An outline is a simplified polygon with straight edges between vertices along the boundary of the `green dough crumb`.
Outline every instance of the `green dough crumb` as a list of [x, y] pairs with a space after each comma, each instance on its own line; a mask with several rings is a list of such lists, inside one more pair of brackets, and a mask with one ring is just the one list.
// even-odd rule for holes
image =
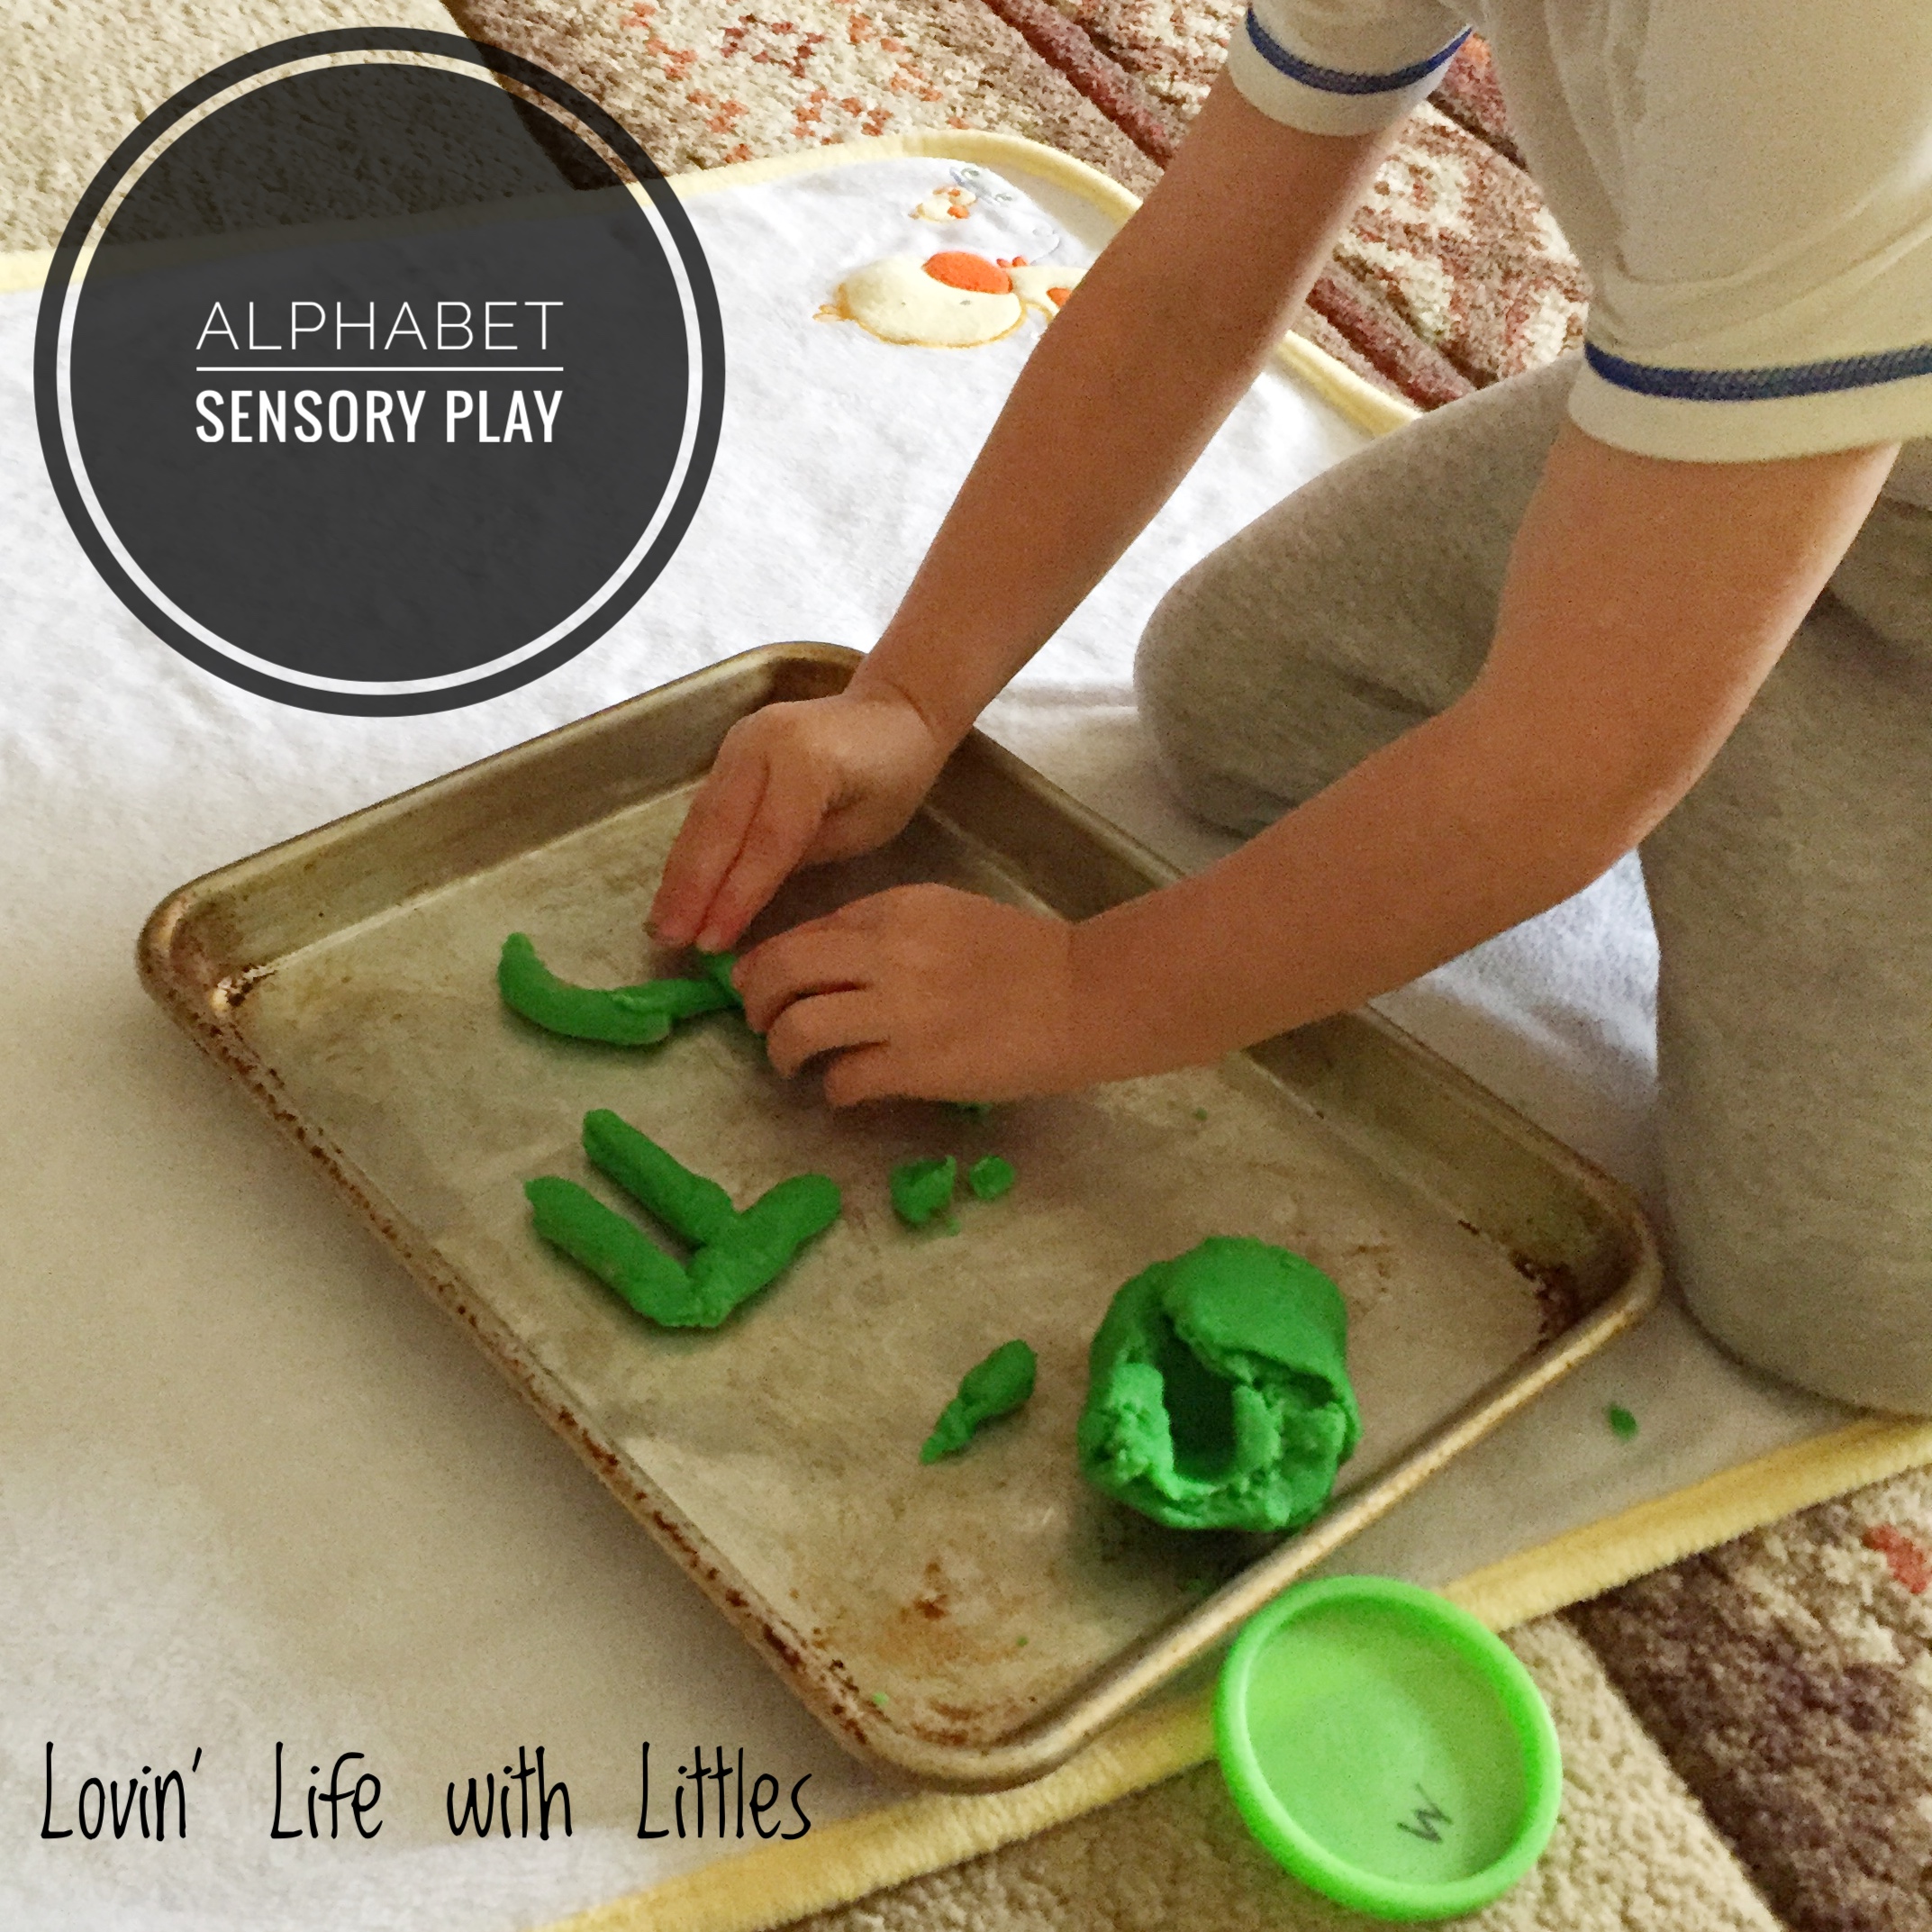
[[1193, 1111], [1193, 1118], [1198, 1121], [1205, 1121], [1209, 1117], [1208, 1110], [1203, 1107], [1197, 1107]]
[[963, 1449], [984, 1423], [1018, 1410], [1032, 1396], [1038, 1363], [1033, 1349], [1021, 1338], [1002, 1344], [962, 1377], [957, 1394], [947, 1406], [921, 1449], [920, 1460], [926, 1465]]
[[1619, 1405], [1612, 1404], [1605, 1410], [1610, 1430], [1621, 1440], [1629, 1441], [1638, 1434], [1639, 1425], [1635, 1416], [1627, 1409]]
[[876, 1692], [871, 1694], [871, 1702], [877, 1708], [883, 1710], [886, 1708], [890, 1701], [889, 1695], [882, 1692]]
[[656, 1044], [667, 1038], [676, 1021], [721, 1009], [736, 999], [713, 979], [661, 979], [631, 986], [601, 989], [578, 986], [558, 978], [543, 964], [528, 935], [517, 931], [505, 938], [499, 958], [496, 979], [502, 998], [515, 1011], [547, 1030], [568, 1037], [628, 1046]]
[[1016, 1640], [1016, 1647], [1026, 1647], [1029, 1642], [1029, 1637], [1021, 1634]]
[[974, 1195], [982, 1202], [990, 1202], [1000, 1198], [1014, 1185], [1017, 1176], [1011, 1165], [998, 1155], [988, 1155], [975, 1162], [967, 1173], [967, 1184]]
[[609, 1110], [595, 1110], [584, 1120], [584, 1145], [592, 1162], [695, 1249], [684, 1265], [575, 1182], [546, 1175], [525, 1184], [537, 1233], [603, 1281], [639, 1312], [665, 1327], [717, 1327], [741, 1303], [771, 1283], [804, 1246], [831, 1225], [841, 1210], [839, 1190], [828, 1177], [812, 1174], [783, 1180], [740, 1213], [721, 1187], [685, 1168], [664, 1149]]
[[1346, 1370], [1346, 1309], [1336, 1285], [1311, 1263], [1253, 1238], [1216, 1237], [1134, 1277], [1117, 1293], [1091, 1346], [1089, 1388], [1076, 1438], [1081, 1469], [1100, 1490], [1172, 1528], [1277, 1531], [1300, 1528], [1318, 1514], [1359, 1438], [1361, 1421]]
[[908, 1226], [921, 1227], [951, 1205], [957, 1175], [957, 1162], [951, 1156], [903, 1163], [892, 1169], [889, 1185], [893, 1207]]

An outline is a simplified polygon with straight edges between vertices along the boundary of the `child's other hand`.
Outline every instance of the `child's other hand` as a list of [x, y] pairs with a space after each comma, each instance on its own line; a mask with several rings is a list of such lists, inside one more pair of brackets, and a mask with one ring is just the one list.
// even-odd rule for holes
[[732, 726], [673, 847], [648, 921], [652, 934], [665, 945], [695, 944], [709, 952], [728, 948], [792, 872], [801, 866], [852, 856], [880, 845], [904, 827], [948, 755], [914, 704], [887, 685], [869, 692], [766, 706]]
[[951, 888], [924, 884], [880, 893], [765, 942], [741, 957], [735, 976], [750, 1025], [766, 1036], [770, 1063], [787, 1077], [821, 1053], [832, 1055], [823, 1080], [827, 1098], [834, 1106], [888, 1096], [955, 1100], [1007, 1100], [1079, 1084], [1076, 1016], [1070, 925]]

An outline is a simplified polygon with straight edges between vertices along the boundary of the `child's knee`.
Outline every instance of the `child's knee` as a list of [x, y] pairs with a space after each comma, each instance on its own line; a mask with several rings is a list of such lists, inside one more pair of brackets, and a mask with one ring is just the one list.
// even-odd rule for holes
[[1280, 815], [1285, 803], [1240, 772], [1238, 748], [1256, 724], [1252, 706], [1244, 707], [1231, 686], [1224, 661], [1229, 631], [1215, 614], [1214, 558], [1210, 557], [1181, 578], [1159, 603], [1143, 631], [1136, 654], [1134, 683], [1140, 718], [1166, 782], [1187, 810], [1218, 826], [1246, 835], [1258, 830]]

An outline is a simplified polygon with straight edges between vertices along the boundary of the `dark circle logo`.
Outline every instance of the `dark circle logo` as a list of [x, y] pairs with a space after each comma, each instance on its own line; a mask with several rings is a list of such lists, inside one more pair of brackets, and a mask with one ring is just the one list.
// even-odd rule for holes
[[168, 100], [120, 146], [89, 187], [58, 247], [39, 315], [34, 371], [40, 437], [56, 492], [87, 554], [124, 603], [167, 644], [203, 668], [251, 692], [316, 711], [397, 715], [463, 706], [526, 684], [582, 651], [632, 605], [666, 566], [695, 512], [716, 450], [722, 402], [722, 332], [709, 271], [683, 208], [636, 141], [584, 95], [524, 59], [458, 37], [404, 30], [344, 30], [287, 40], [227, 63]]

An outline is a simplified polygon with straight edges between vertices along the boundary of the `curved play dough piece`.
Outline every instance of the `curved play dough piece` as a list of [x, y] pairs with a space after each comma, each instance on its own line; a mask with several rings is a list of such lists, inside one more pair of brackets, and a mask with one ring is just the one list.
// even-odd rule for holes
[[710, 1326], [699, 1313], [685, 1269], [647, 1238], [642, 1231], [576, 1184], [560, 1177], [540, 1176], [524, 1183], [538, 1235], [589, 1270], [642, 1315], [666, 1327]]
[[613, 989], [585, 988], [557, 978], [543, 964], [528, 935], [516, 931], [506, 938], [498, 961], [497, 982], [503, 1002], [521, 1015], [550, 1032], [616, 1045], [655, 1045], [667, 1037], [675, 1021], [725, 1008], [737, 997], [709, 975], [703, 979], [667, 978]]
[[1010, 289], [995, 292], [952, 286], [927, 273], [923, 262], [910, 257], [891, 257], [867, 265], [842, 281], [838, 293], [838, 311], [884, 341], [905, 345], [956, 348], [984, 345], [1001, 339], [1019, 327], [1026, 311], [1020, 296]]
[[912, 1161], [894, 1166], [890, 1175], [889, 1189], [892, 1204], [902, 1220], [912, 1227], [922, 1226], [950, 1205], [954, 1193], [957, 1164], [952, 1156]]
[[646, 1316], [666, 1327], [716, 1327], [744, 1302], [771, 1283], [804, 1246], [831, 1225], [842, 1209], [839, 1190], [827, 1176], [808, 1174], [780, 1182], [740, 1214], [716, 1184], [686, 1169], [663, 1148], [609, 1110], [594, 1110], [584, 1119], [583, 1144], [593, 1163], [694, 1248], [688, 1265], [681, 1265], [649, 1241], [635, 1226], [575, 1184], [558, 1177], [541, 1176], [524, 1184], [538, 1234], [586, 1267]]
[[1254, 1238], [1217, 1237], [1129, 1280], [1117, 1293], [1091, 1346], [1088, 1395], [1075, 1437], [1082, 1470], [1099, 1489], [1171, 1528], [1277, 1531], [1300, 1528], [1318, 1514], [1360, 1435], [1359, 1416], [1346, 1369], [1346, 1310], [1333, 1281], [1301, 1257]]
[[920, 1460], [926, 1465], [963, 1449], [982, 1424], [1019, 1409], [1032, 1396], [1038, 1364], [1034, 1351], [1022, 1338], [1006, 1341], [966, 1374], [953, 1400], [948, 1404], [921, 1449]]
[[701, 1246], [726, 1236], [739, 1219], [724, 1188], [688, 1170], [666, 1150], [610, 1110], [599, 1109], [585, 1114], [582, 1130], [583, 1147], [591, 1162], [689, 1245]]

